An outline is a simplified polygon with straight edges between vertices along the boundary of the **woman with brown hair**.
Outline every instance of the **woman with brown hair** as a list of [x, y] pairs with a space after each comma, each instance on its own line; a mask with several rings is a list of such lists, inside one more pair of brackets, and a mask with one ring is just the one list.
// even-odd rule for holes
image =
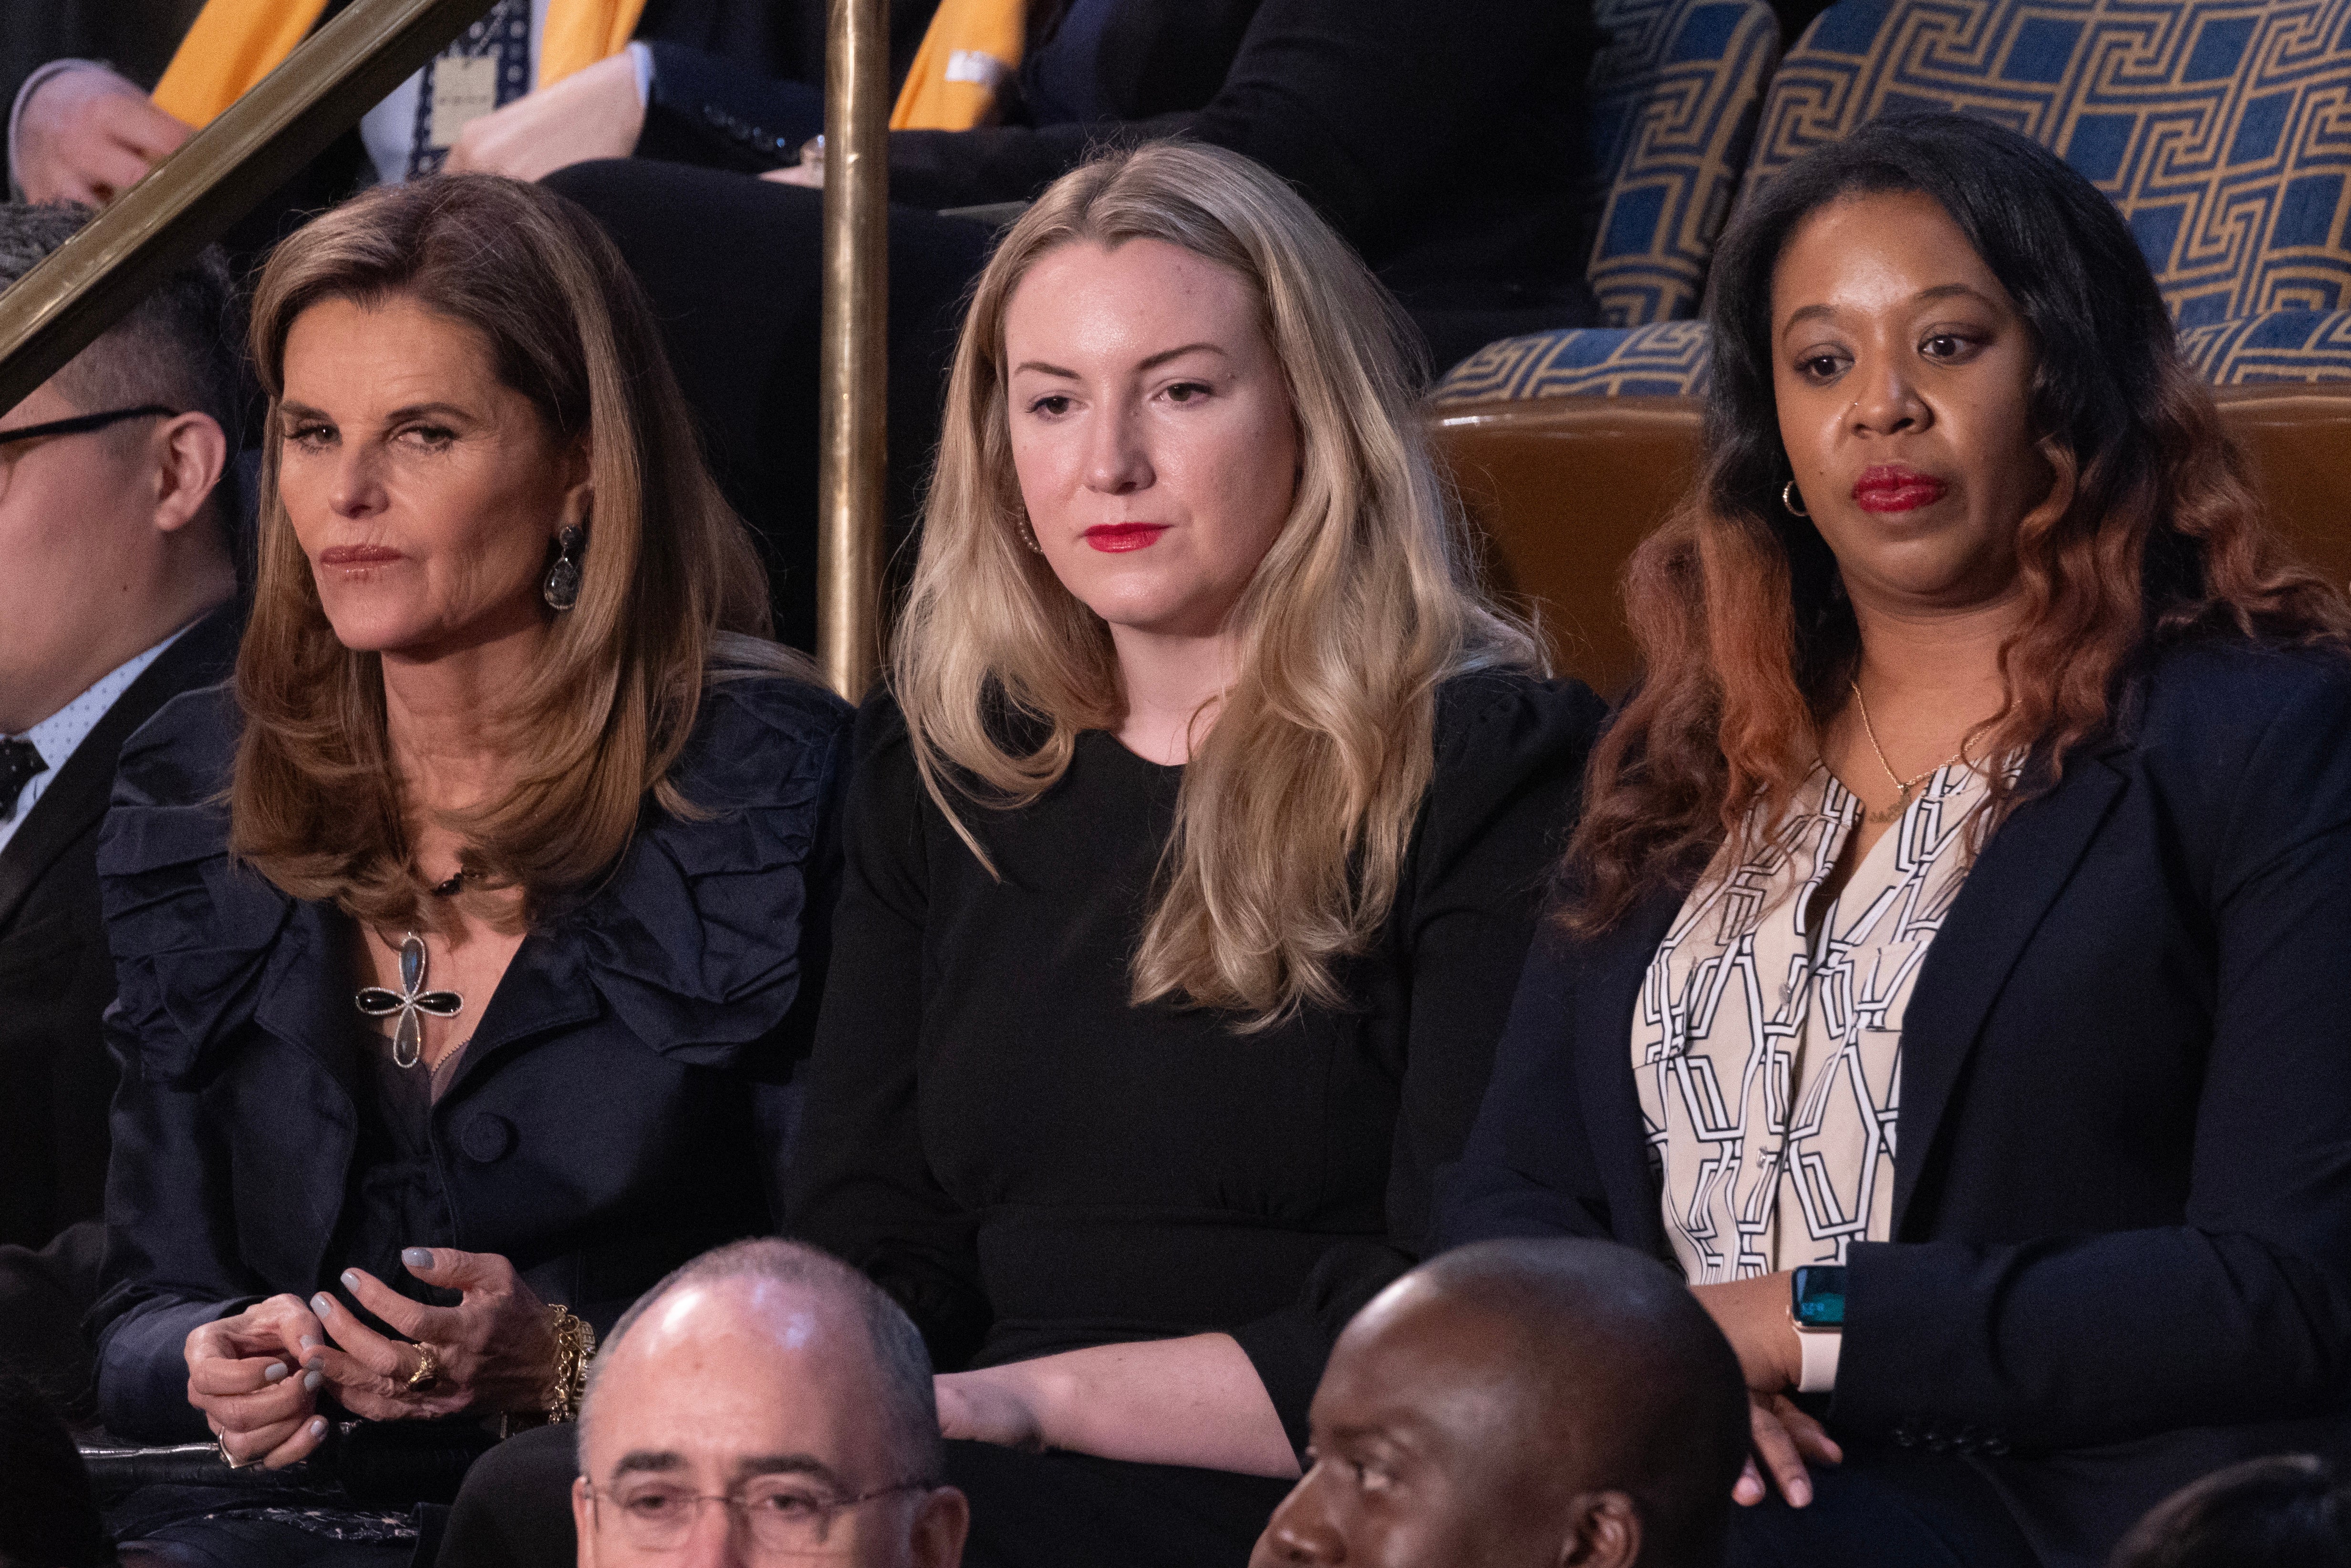
[[792, 654], [767, 642], [763, 570], [705, 470], [648, 308], [601, 230], [558, 196], [504, 180], [467, 176], [378, 191], [312, 223], [276, 251], [253, 306], [252, 358], [270, 397], [256, 600], [233, 684], [172, 704], [127, 747], [99, 862], [120, 984], [107, 1294], [98, 1308], [101, 1409], [110, 1430], [151, 1440], [210, 1433], [230, 1466], [287, 1466], [317, 1451], [337, 1413], [371, 1419], [567, 1415], [592, 1335], [666, 1270], [717, 1241], [773, 1229], [789, 1078], [811, 1031], [848, 714]]
[[1727, 239], [1713, 277], [1714, 371], [1702, 479], [1686, 507], [1635, 554], [1625, 593], [1647, 669], [1596, 754], [1554, 924], [1535, 945], [1477, 1130], [1442, 1202], [1447, 1244], [1506, 1235], [1605, 1235], [1676, 1261], [1736, 1349], [1751, 1387], [1756, 1462], [1740, 1484], [1732, 1563], [2095, 1563], [2151, 1500], [2218, 1464], [2339, 1431], [2351, 1354], [2351, 615], [2339, 593], [2293, 564], [2271, 530], [2120, 214], [2051, 152], [1983, 121], [1938, 116], [1878, 121], [1765, 186]]

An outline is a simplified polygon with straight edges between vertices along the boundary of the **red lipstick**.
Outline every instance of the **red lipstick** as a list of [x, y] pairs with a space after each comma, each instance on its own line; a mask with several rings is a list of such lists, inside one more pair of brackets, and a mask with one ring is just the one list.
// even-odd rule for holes
[[1099, 525], [1086, 529], [1081, 537], [1092, 549], [1108, 553], [1119, 553], [1148, 548], [1166, 531], [1166, 526], [1148, 523], [1130, 523], [1113, 525]]
[[1863, 510], [1876, 513], [1904, 512], [1930, 505], [1943, 498], [1949, 488], [1946, 481], [1899, 464], [1874, 465], [1865, 471], [1852, 490], [1855, 501]]

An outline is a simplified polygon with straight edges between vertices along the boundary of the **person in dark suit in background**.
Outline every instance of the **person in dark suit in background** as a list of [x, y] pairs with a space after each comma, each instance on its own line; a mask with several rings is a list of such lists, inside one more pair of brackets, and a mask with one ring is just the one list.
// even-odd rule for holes
[[[1579, 183], [1587, 177], [1583, 85], [1596, 35], [1587, 0], [1484, 0], [1442, 8], [1404, 0], [1030, 0], [1021, 66], [1001, 92], [998, 121], [964, 130], [899, 130], [889, 138], [889, 515], [902, 535], [913, 528], [938, 432], [940, 402], [965, 291], [986, 258], [996, 224], [941, 210], [1026, 201], [1107, 143], [1180, 136], [1246, 154], [1301, 190], [1405, 305], [1440, 369], [1497, 337], [1591, 320]], [[820, 203], [798, 149], [821, 128], [813, 99], [784, 86], [766, 95], [751, 73], [704, 59], [663, 78], [684, 101], [749, 105], [734, 167], [772, 171], [767, 181], [640, 160], [578, 164], [552, 178], [610, 227], [667, 319], [689, 395], [719, 451], [755, 454], [776, 519], [762, 526], [804, 583], [814, 570]], [[784, 615], [813, 617], [812, 597], [785, 601]]]
[[[132, 313], [0, 419], [0, 1370], [35, 1377], [55, 1401], [74, 1406], [89, 1381], [89, 1352], [75, 1325], [94, 1298], [113, 1071], [103, 1043], [101, 1018], [116, 989], [99, 909], [96, 847], [123, 741], [173, 695], [223, 678], [234, 655], [236, 632], [230, 487], [220, 484], [242, 400], [230, 280], [216, 252], [173, 274]], [[90, 215], [84, 208], [0, 206], [0, 286], [15, 280], [72, 235]]]
[[5, 0], [5, 25], [0, 25], [0, 103], [13, 104], [21, 87], [34, 72], [51, 61], [70, 57], [106, 60], [129, 78], [151, 85], [160, 77], [179, 40], [202, 6], [202, 0]]
[[1751, 1394], [1755, 1464], [1740, 1486], [1733, 1564], [1941, 1562], [2088, 1568], [2164, 1493], [2232, 1459], [2342, 1443], [2351, 1358], [2351, 605], [2291, 559], [2271, 530], [2121, 215], [2052, 152], [1986, 121], [1933, 115], [1882, 120], [1773, 181], [1728, 236], [1714, 272], [1710, 449], [1692, 498], [1635, 557], [1626, 596], [1648, 668], [1596, 754], [1559, 915], [1530, 958], [1479, 1124], [1439, 1201], [1442, 1239], [1596, 1234], [1674, 1260], [1738, 1352]]
[[[498, 0], [469, 31], [378, 105], [287, 193], [319, 204], [349, 193], [357, 183], [392, 183], [444, 170], [537, 177], [579, 159], [634, 154], [700, 162], [733, 152], [722, 110], [729, 80], [758, 82], [763, 102], [779, 92], [818, 93], [823, 78], [826, 7], [810, 0]], [[145, 0], [134, 47], [109, 63], [79, 53], [114, 53], [130, 28], [57, 21], [9, 45], [7, 157], [14, 186], [33, 202], [110, 200], [290, 54], [296, 43], [344, 11], [349, 0]], [[935, 0], [893, 0], [894, 75], [903, 76]], [[434, 92], [434, 85], [468, 88], [491, 66], [485, 90]], [[295, 214], [277, 203], [271, 232], [282, 232]]]

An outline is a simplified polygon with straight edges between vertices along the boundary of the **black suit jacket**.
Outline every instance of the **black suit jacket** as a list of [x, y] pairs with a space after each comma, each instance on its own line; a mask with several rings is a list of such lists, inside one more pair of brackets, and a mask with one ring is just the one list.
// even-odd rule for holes
[[237, 612], [225, 606], [192, 627], [136, 679], [66, 761], [0, 853], [0, 1243], [39, 1248], [68, 1225], [100, 1215], [108, 1152], [107, 1113], [116, 1077], [104, 1040], [100, 1019], [116, 990], [102, 917], [96, 866], [97, 845], [123, 742], [172, 696], [223, 679], [235, 657]]
[[[1123, 0], [1097, 55], [1094, 96], [1105, 111], [1096, 123], [1031, 124], [1016, 91], [1004, 124], [965, 131], [896, 131], [890, 140], [892, 200], [936, 208], [1027, 200], [1106, 140], [1184, 135], [1246, 153], [1299, 186], [1416, 311], [1538, 312], [1551, 325], [1588, 319], [1588, 243], [1576, 183], [1586, 169], [1584, 82], [1596, 34], [1584, 0], [1477, 0], [1441, 8], [1414, 0]], [[806, 111], [802, 96], [765, 87], [747, 71], [658, 54], [656, 100], [681, 126], [705, 113], [740, 143], [700, 162], [771, 168], [795, 158]], [[1021, 80], [1030, 81], [1063, 6], [1035, 5]], [[902, 0], [893, 12], [893, 51], [904, 47], [912, 8]]]
[[407, 1159], [387, 1155], [354, 996], [350, 920], [329, 904], [293, 900], [230, 854], [225, 798], [244, 720], [226, 687], [189, 694], [166, 706], [125, 745], [98, 863], [120, 989], [108, 1036], [124, 1077], [113, 1102], [103, 1292], [87, 1321], [99, 1349], [99, 1408], [110, 1431], [147, 1441], [204, 1439], [204, 1420], [187, 1403], [183, 1340], [192, 1328], [280, 1292], [338, 1291], [348, 1266], [447, 1306], [400, 1268], [402, 1247], [437, 1244], [504, 1255], [543, 1300], [566, 1303], [602, 1333], [661, 1276], [715, 1244], [770, 1230], [799, 1095], [789, 1081], [814, 1025], [839, 862], [836, 808], [852, 716], [831, 693], [791, 678], [714, 679], [670, 779], [697, 813], [680, 818], [648, 803], [623, 856], [591, 889], [538, 917], [491, 995], [470, 997], [471, 1041], [428, 1113], [423, 1153]]
[[[1926, 958], [1904, 1021], [1893, 1239], [1850, 1249], [1846, 1329], [1829, 1424], [1857, 1440], [1949, 1451], [1989, 1477], [2049, 1562], [2095, 1563], [2137, 1514], [2175, 1487], [2238, 1456], [2339, 1443], [2351, 1355], [2351, 667], [2334, 655], [2206, 645], [2163, 655], [2134, 693], [2127, 739], [2073, 756], [2053, 789], [2018, 807], [1986, 843]], [[1477, 1130], [1440, 1197], [1444, 1243], [1511, 1235], [1608, 1236], [1660, 1257], [1667, 1252], [1632, 1076], [1630, 1025], [1644, 972], [1683, 895], [1665, 893], [1594, 941], [1552, 936], [1530, 960]]]

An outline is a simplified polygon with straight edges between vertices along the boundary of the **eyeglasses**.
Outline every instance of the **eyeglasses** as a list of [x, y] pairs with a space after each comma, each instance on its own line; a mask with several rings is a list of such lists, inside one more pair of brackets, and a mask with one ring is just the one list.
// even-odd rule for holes
[[101, 412], [14, 429], [0, 429], [0, 445], [51, 437], [94, 432], [136, 418], [157, 417], [170, 418], [178, 416], [178, 411], [162, 405], [151, 404], [137, 407]]
[[585, 1487], [597, 1529], [601, 1529], [601, 1502], [608, 1500], [615, 1506], [617, 1532], [632, 1547], [652, 1552], [671, 1551], [684, 1545], [708, 1504], [720, 1504], [731, 1511], [732, 1527], [746, 1535], [758, 1554], [765, 1556], [816, 1555], [829, 1552], [827, 1541], [835, 1515], [878, 1499], [901, 1492], [931, 1490], [939, 1483], [930, 1480], [904, 1481], [846, 1498], [831, 1498], [794, 1476], [758, 1478], [730, 1495], [698, 1494], [651, 1477], [637, 1484], [623, 1483], [608, 1496], [590, 1482]]
[[5, 497], [18, 463], [29, 449], [29, 444], [52, 437], [62, 437], [99, 431], [133, 419], [155, 417], [177, 417], [178, 411], [156, 403], [138, 407], [107, 411], [11, 429], [0, 429], [0, 497]]

